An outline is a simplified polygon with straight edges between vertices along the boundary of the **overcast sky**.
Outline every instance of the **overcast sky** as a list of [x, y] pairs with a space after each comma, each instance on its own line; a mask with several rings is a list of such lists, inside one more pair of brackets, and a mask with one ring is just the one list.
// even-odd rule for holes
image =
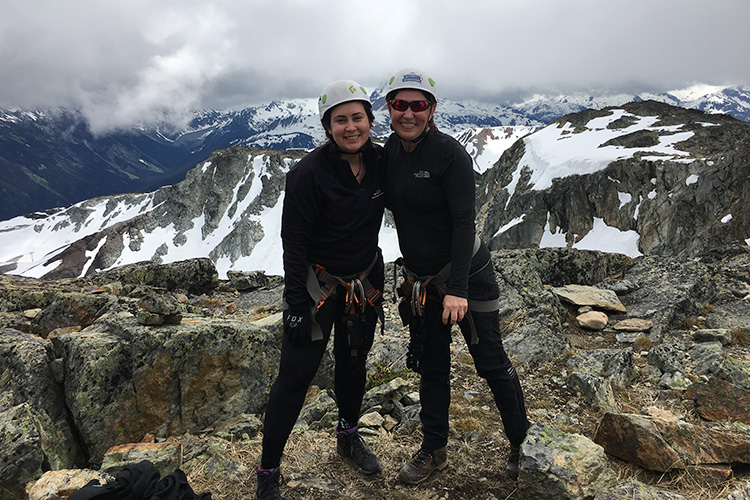
[[180, 117], [186, 110], [207, 108], [232, 109], [283, 98], [316, 97], [327, 83], [342, 78], [354, 79], [372, 90], [400, 67], [417, 66], [436, 79], [441, 97], [452, 99], [504, 100], [529, 92], [564, 92], [598, 90], [636, 92], [681, 89], [696, 83], [716, 85], [750, 85], [750, 2], [746, 0], [452, 0], [35, 0], [0, 0], [0, 107], [15, 109], [52, 105], [75, 105], [83, 109], [95, 130], [119, 126], [154, 117]]

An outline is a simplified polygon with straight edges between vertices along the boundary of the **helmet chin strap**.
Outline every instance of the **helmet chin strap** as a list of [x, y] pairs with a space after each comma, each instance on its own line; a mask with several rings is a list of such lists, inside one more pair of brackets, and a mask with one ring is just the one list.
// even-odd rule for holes
[[429, 124], [426, 124], [421, 134], [415, 138], [409, 141], [412, 143], [417, 143], [419, 142], [428, 134], [429, 130]]
[[[430, 128], [429, 124], [426, 124], [422, 132], [418, 136], [413, 139], [403, 139], [399, 134], [399, 138], [404, 144], [408, 143], [412, 146], [416, 147], [417, 143], [419, 143], [428, 133]], [[413, 148], [404, 148], [407, 149], [407, 152], [412, 152]], [[391, 123], [391, 130], [396, 132]]]

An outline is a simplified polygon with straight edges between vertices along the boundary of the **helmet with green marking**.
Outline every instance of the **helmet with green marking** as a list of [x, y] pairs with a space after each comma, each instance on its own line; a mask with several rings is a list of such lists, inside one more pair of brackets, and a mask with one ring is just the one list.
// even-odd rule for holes
[[364, 101], [366, 110], [371, 106], [369, 97], [364, 87], [352, 80], [338, 80], [327, 85], [321, 93], [318, 101], [319, 113], [322, 122], [326, 112], [339, 104], [351, 101]]

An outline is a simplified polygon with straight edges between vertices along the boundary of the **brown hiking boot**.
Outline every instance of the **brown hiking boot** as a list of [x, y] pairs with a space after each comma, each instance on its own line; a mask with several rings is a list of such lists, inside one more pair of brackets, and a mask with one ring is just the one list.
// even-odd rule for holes
[[417, 484], [427, 479], [434, 470], [441, 470], [447, 466], [447, 453], [446, 446], [431, 452], [426, 450], [420, 449], [413, 457], [413, 458], [402, 467], [399, 474], [399, 480], [404, 483], [409, 484]]

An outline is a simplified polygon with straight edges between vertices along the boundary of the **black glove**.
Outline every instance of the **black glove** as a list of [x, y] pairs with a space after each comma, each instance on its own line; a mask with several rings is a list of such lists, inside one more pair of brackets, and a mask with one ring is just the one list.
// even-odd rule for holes
[[291, 343], [296, 345], [303, 341], [311, 339], [311, 326], [310, 311], [306, 309], [288, 309], [284, 311], [284, 335]]

